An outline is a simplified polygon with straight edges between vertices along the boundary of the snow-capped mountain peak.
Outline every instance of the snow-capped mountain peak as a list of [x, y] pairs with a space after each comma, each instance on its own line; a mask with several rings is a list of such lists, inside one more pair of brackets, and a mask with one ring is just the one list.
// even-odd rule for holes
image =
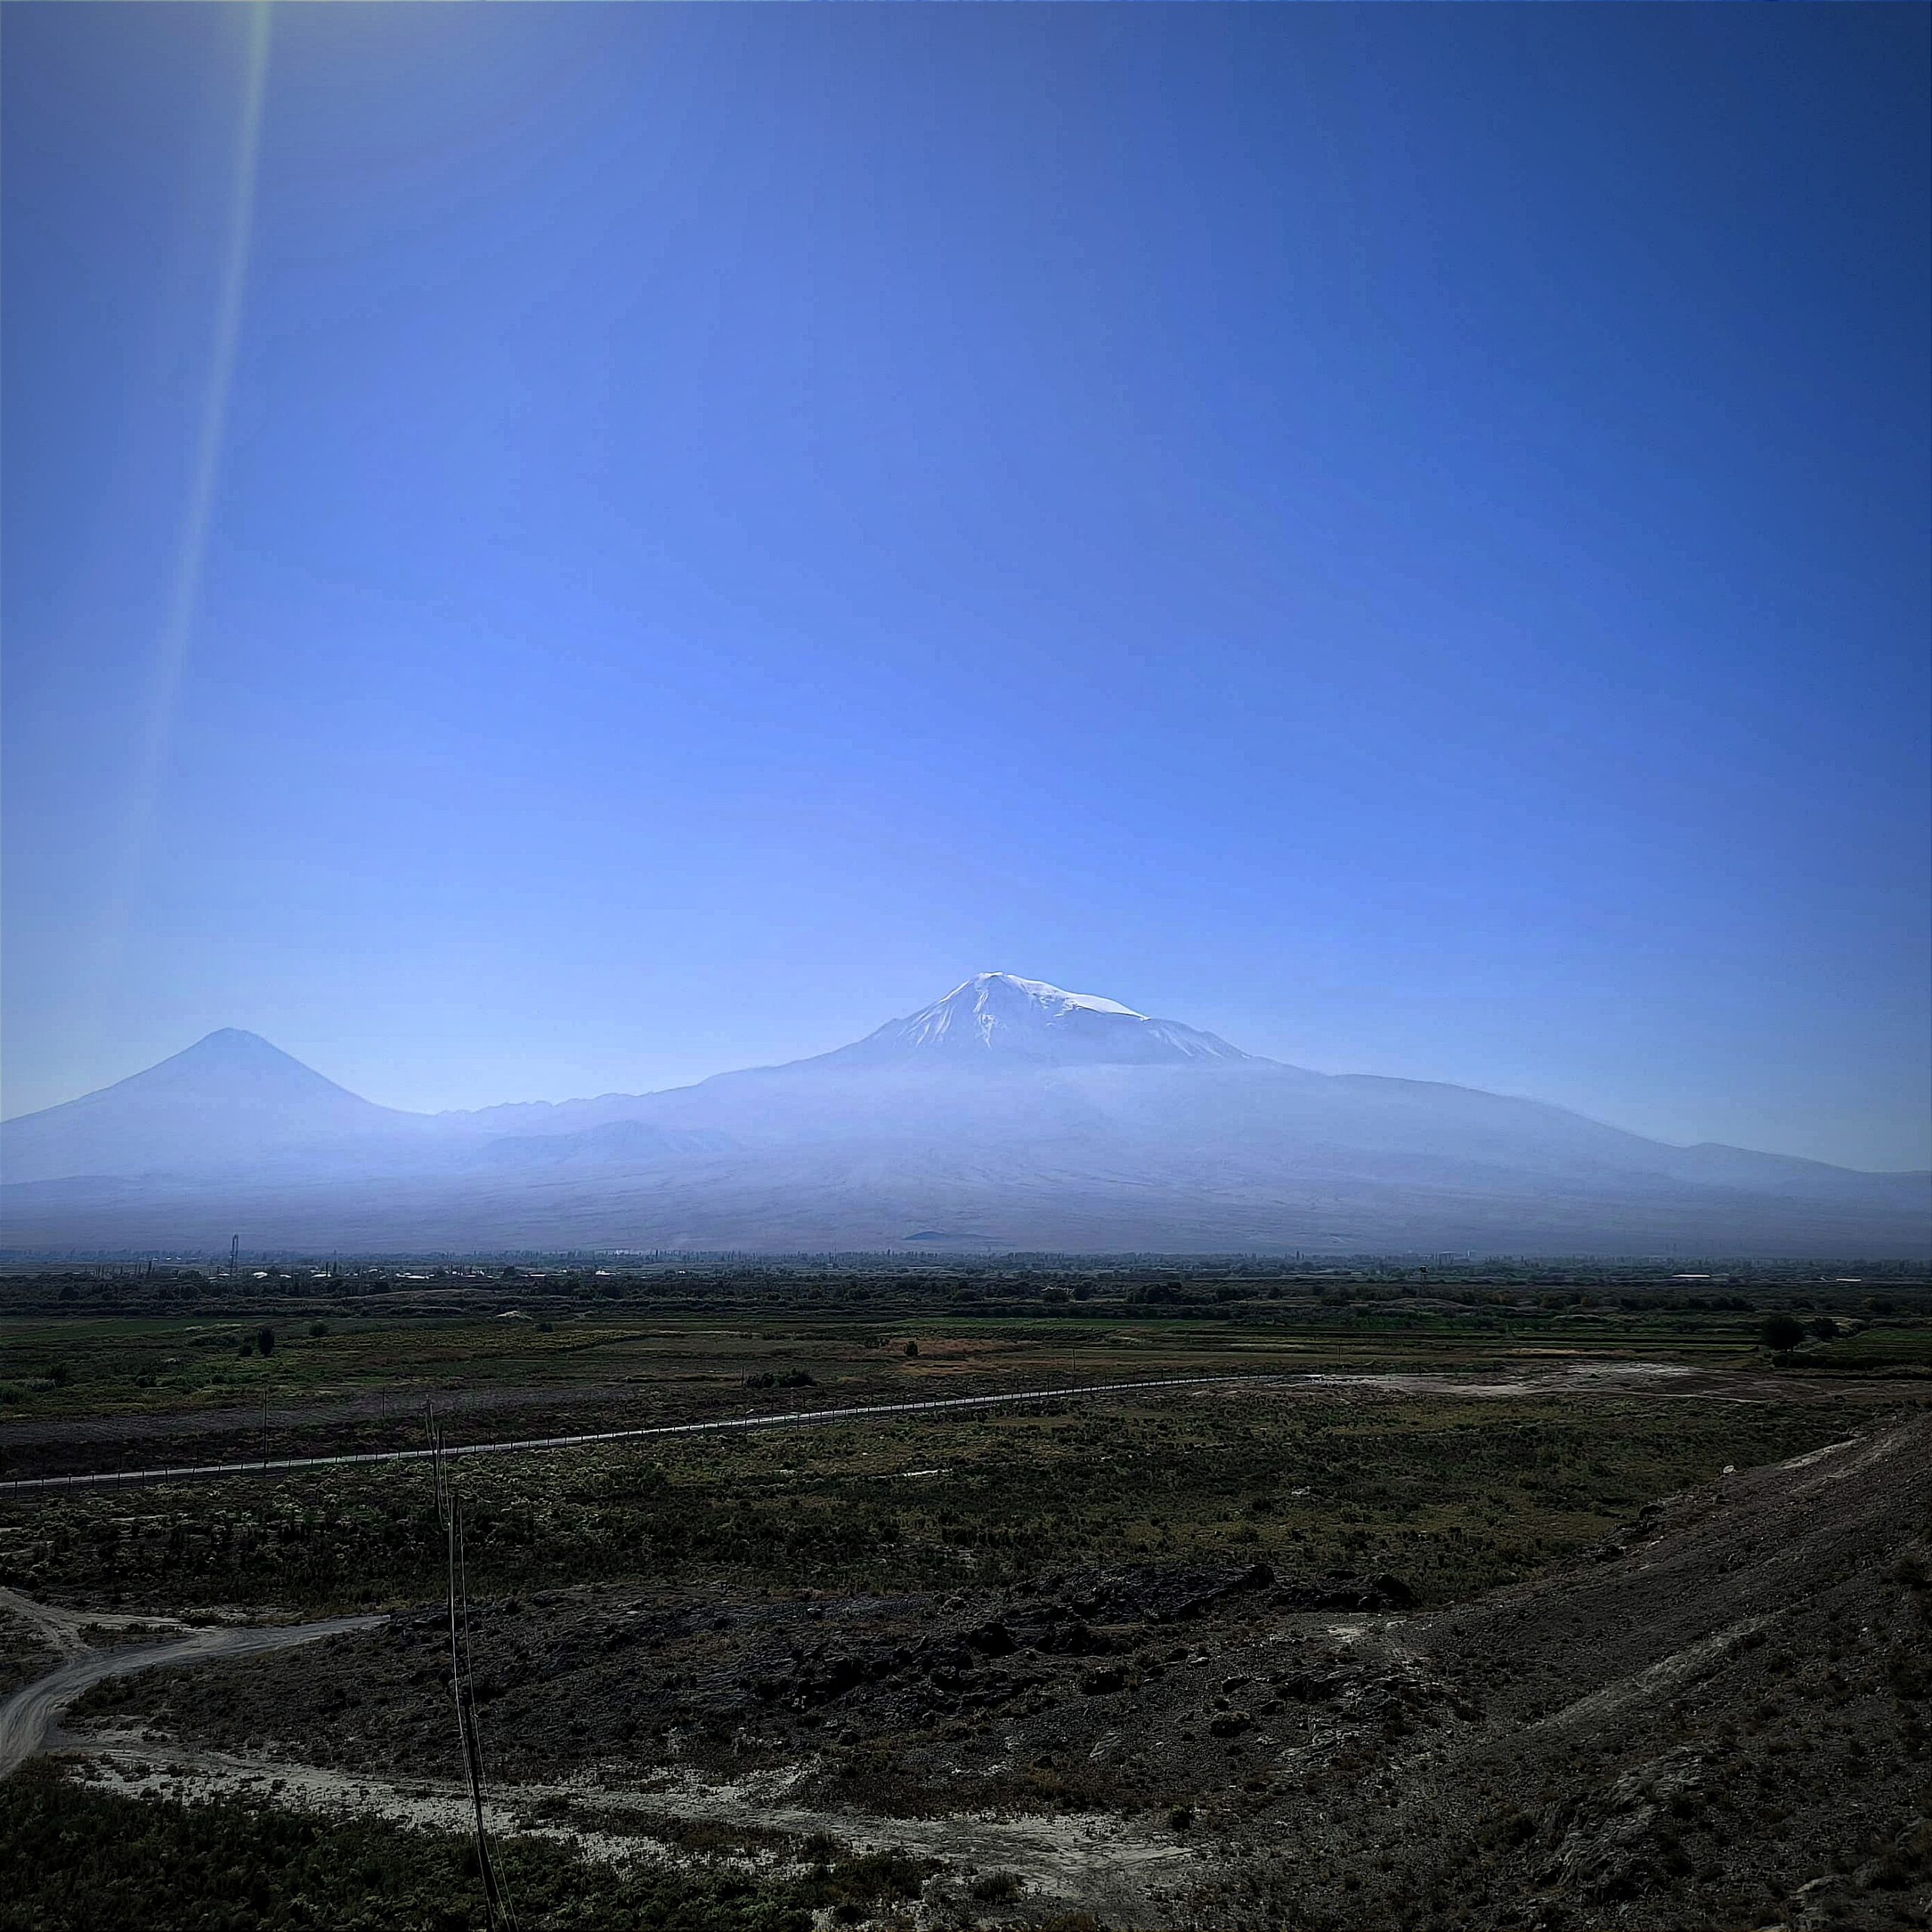
[[1244, 1060], [1248, 1057], [1217, 1037], [1178, 1023], [1155, 1019], [1110, 998], [1067, 991], [1046, 982], [997, 971], [980, 973], [906, 1020], [893, 1022], [838, 1055], [872, 1061], [941, 1054], [990, 1069], [1014, 1065], [1133, 1064]]
[[950, 1001], [968, 992], [974, 994], [977, 1003], [983, 1002], [997, 989], [1013, 989], [1060, 1012], [1078, 1009], [1143, 1019], [1148, 1017], [1131, 1008], [1101, 996], [1070, 992], [1044, 982], [1002, 972], [989, 971], [979, 974], [945, 997]]

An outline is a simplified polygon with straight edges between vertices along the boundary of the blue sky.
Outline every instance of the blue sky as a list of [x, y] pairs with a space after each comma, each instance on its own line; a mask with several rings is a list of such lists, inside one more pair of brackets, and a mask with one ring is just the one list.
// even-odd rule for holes
[[1308, 1066], [1438, 1078], [1540, 1096], [1672, 1140], [1714, 1138], [1878, 1166], [1928, 1161], [1927, 23], [1918, 8], [769, 8], [304, 7], [273, 16], [249, 172], [250, 9], [14, 5], [5, 9], [5, 1110], [11, 1115], [117, 1078], [223, 1024], [251, 1027], [374, 1099], [427, 1107], [649, 1087], [833, 1046], [992, 966], [1111, 995]]

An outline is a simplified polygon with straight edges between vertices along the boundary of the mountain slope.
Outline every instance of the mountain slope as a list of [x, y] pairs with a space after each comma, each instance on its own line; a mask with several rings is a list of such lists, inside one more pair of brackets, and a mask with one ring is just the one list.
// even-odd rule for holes
[[218, 1035], [133, 1080], [5, 1127], [8, 1238], [16, 1245], [201, 1244], [240, 1217], [262, 1244], [386, 1247], [882, 1247], [908, 1240], [1060, 1250], [1283, 1248], [1920, 1255], [1932, 1247], [1932, 1179], [1860, 1173], [1741, 1149], [1671, 1147], [1544, 1103], [1432, 1083], [1314, 1072], [1250, 1055], [1199, 1029], [1013, 975], [985, 973], [851, 1045], [786, 1065], [742, 1070], [657, 1094], [420, 1117], [371, 1106], [248, 1035]]
[[861, 1040], [799, 1061], [721, 1074], [689, 1088], [645, 1095], [609, 1094], [561, 1103], [517, 1103], [439, 1117], [475, 1128], [524, 1134], [574, 1132], [617, 1121], [664, 1117], [706, 1109], [720, 1097], [753, 1093], [782, 1109], [786, 1091], [825, 1094], [835, 1091], [837, 1076], [901, 1075], [938, 1091], [955, 1075], [1035, 1075], [1054, 1069], [1104, 1066], [1184, 1066], [1216, 1063], [1272, 1066], [1206, 1032], [1176, 1021], [1152, 1019], [1115, 1001], [1000, 972], [984, 972], [911, 1016], [889, 1022]]
[[337, 1163], [346, 1155], [395, 1155], [423, 1143], [423, 1118], [383, 1107], [353, 1094], [251, 1032], [223, 1028], [149, 1069], [75, 1100], [0, 1124], [0, 1173], [10, 1184], [73, 1177], [258, 1171], [274, 1163]]

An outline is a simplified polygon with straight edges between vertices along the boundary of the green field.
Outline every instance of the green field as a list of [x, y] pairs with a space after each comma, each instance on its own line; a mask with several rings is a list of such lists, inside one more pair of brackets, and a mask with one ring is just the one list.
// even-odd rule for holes
[[768, 1299], [728, 1280], [597, 1281], [567, 1275], [503, 1284], [454, 1283], [441, 1291], [387, 1278], [346, 1296], [336, 1284], [204, 1286], [184, 1306], [140, 1282], [89, 1281], [84, 1291], [0, 1280], [0, 1420], [171, 1414], [267, 1402], [272, 1411], [384, 1392], [632, 1390], [654, 1399], [678, 1392], [741, 1391], [748, 1378], [807, 1373], [831, 1395], [866, 1395], [942, 1382], [968, 1386], [1194, 1371], [1495, 1373], [1577, 1359], [1653, 1361], [1719, 1369], [1765, 1364], [1760, 1329], [1770, 1312], [1837, 1324], [1835, 1339], [1807, 1338], [1782, 1367], [1798, 1374], [1932, 1374], [1932, 1303], [1923, 1288], [1774, 1285], [1708, 1296], [1604, 1284], [1594, 1288], [1268, 1281], [1157, 1284], [1094, 1282], [1037, 1288], [1025, 1300], [890, 1277], [875, 1285], [809, 1282]]

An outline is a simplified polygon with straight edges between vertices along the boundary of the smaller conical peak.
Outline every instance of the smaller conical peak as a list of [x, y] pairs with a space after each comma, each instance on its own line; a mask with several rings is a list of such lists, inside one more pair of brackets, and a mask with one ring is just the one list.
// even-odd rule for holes
[[266, 1051], [274, 1054], [281, 1051], [260, 1035], [244, 1029], [226, 1027], [217, 1029], [204, 1036], [188, 1051], [235, 1052]]
[[224, 1027], [210, 1032], [172, 1057], [174, 1062], [212, 1069], [225, 1067], [236, 1069], [301, 1069], [305, 1073], [312, 1070], [266, 1038], [245, 1029]]
[[223, 1027], [205, 1035], [190, 1046], [131, 1078], [142, 1086], [208, 1094], [271, 1091], [345, 1094], [345, 1090], [262, 1036], [244, 1029]]

